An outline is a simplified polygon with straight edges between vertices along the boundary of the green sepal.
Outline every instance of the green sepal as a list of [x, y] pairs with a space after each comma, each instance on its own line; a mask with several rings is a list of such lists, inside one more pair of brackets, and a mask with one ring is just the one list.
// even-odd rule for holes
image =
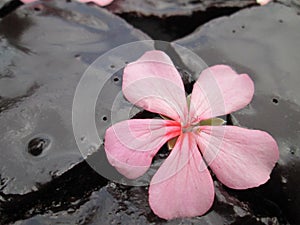
[[173, 137], [175, 138], [170, 139], [167, 144], [168, 144], [168, 149], [171, 150], [173, 149], [177, 141], [178, 137]]
[[220, 118], [214, 118], [210, 119], [204, 120], [199, 123], [200, 126], [220, 126], [226, 124], [226, 121]]

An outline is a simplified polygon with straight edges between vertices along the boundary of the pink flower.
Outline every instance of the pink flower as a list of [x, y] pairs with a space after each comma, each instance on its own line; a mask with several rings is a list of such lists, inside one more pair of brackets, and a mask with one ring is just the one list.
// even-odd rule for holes
[[270, 2], [272, 1], [270, 0], [257, 0], [257, 3], [261, 5], [265, 5], [269, 3]]
[[37, 1], [38, 0], [21, 0], [21, 2], [23, 2], [25, 4]]
[[105, 6], [110, 4], [114, 1], [112, 0], [77, 0], [83, 3], [87, 3], [92, 2], [100, 6]]
[[123, 121], [113, 125], [106, 131], [105, 140], [105, 149], [109, 162], [122, 174], [128, 178], [134, 179], [144, 174], [149, 168], [153, 157], [168, 140], [178, 137], [175, 145], [168, 157], [152, 178], [149, 189], [149, 203], [154, 213], [165, 220], [180, 217], [190, 217], [202, 215], [208, 211], [214, 202], [214, 187], [212, 178], [207, 168], [208, 165], [219, 180], [226, 186], [236, 189], [245, 189], [259, 186], [267, 181], [272, 170], [279, 157], [278, 147], [275, 141], [268, 133], [257, 130], [251, 130], [234, 126], [221, 126], [217, 119], [207, 120], [221, 115], [225, 115], [242, 108], [249, 104], [254, 94], [254, 84], [248, 75], [244, 74], [239, 75], [229, 67], [224, 65], [217, 65], [204, 70], [195, 84], [189, 102], [186, 97], [182, 80], [171, 60], [166, 54], [160, 51], [148, 51], [140, 59], [127, 65], [124, 71], [122, 90], [125, 97], [132, 103], [149, 111], [160, 114], [171, 119], [135, 119]]
[[[92, 2], [100, 6], [104, 6], [108, 5], [114, 1], [112, 0], [76, 0], [83, 3], [85, 3]], [[37, 1], [38, 0], [20, 0], [25, 4]]]

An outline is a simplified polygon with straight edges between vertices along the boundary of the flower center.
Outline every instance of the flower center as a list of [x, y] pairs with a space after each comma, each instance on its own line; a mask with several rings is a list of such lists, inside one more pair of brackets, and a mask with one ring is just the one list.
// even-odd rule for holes
[[182, 126], [182, 132], [184, 133], [193, 132], [194, 128], [200, 125], [197, 124], [193, 125], [187, 124], [189, 125]]

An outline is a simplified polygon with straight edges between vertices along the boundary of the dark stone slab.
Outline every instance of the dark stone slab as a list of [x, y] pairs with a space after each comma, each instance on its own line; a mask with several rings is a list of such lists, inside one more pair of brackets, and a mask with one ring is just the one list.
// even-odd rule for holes
[[[248, 72], [256, 82], [256, 96], [250, 107], [232, 115], [232, 123], [253, 128], [259, 128], [271, 132], [280, 143], [282, 157], [278, 166], [274, 172], [271, 181], [259, 188], [243, 191], [229, 190], [215, 180], [216, 199], [211, 210], [203, 217], [165, 221], [160, 219], [152, 213], [148, 203], [148, 187], [128, 187], [106, 181], [95, 172], [84, 162], [73, 137], [71, 118], [72, 103], [76, 85], [87, 66], [103, 53], [121, 44], [147, 37], [133, 29], [121, 20], [103, 10], [80, 4], [62, 2], [58, 0], [53, 3], [23, 7], [0, 22], [0, 31], [1, 39], [0, 50], [2, 54], [0, 78], [0, 121], [1, 127], [0, 148], [3, 155], [0, 159], [1, 176], [0, 189], [0, 224], [30, 225], [67, 224], [222, 224], [270, 225], [287, 224], [285, 216], [292, 222], [297, 222], [297, 215], [291, 215], [298, 207], [287, 198], [290, 193], [297, 202], [298, 179], [296, 175], [299, 156], [297, 136], [295, 132], [298, 127], [294, 112], [299, 112], [299, 95], [296, 91], [297, 68], [299, 39], [297, 33], [300, 18], [293, 10], [278, 4], [245, 10], [231, 17], [213, 21], [189, 37], [176, 42], [192, 49], [210, 65], [222, 63], [231, 65], [241, 72]], [[99, 125], [98, 130], [101, 137], [111, 121], [108, 116], [115, 94], [119, 92], [122, 76], [120, 70], [107, 84], [101, 93], [99, 99], [106, 100], [97, 104], [96, 119]], [[165, 50], [172, 58], [183, 75], [186, 90], [190, 93], [193, 81], [199, 66], [192, 58], [173, 46], [161, 46], [157, 43], [156, 48]], [[158, 162], [167, 156], [165, 147], [154, 160]], [[283, 147], [284, 143], [293, 144], [289, 154]], [[288, 113], [289, 119], [285, 124], [281, 120], [285, 117], [280, 113]], [[119, 59], [108, 67], [118, 67], [118, 63], [126, 63]], [[153, 117], [153, 115], [141, 112], [137, 117]], [[274, 113], [284, 101], [288, 102], [278, 113]], [[261, 115], [264, 110], [272, 111], [272, 116]], [[287, 70], [286, 80], [279, 76]], [[12, 24], [19, 29], [10, 29]], [[123, 114], [117, 119], [126, 119]], [[272, 102], [275, 96], [278, 102]], [[276, 115], [283, 117], [278, 119]]]
[[298, 8], [299, 11], [300, 9], [300, 1], [298, 0], [276, 0], [276, 2], [278, 2], [294, 8]]
[[222, 16], [229, 15], [239, 10], [256, 4], [256, 0], [245, 0], [241, 1], [237, 0], [195, 0], [182, 0], [178, 1], [160, 0], [152, 0], [148, 1], [138, 0], [115, 0], [112, 4], [107, 7], [107, 9], [119, 15], [135, 27], [146, 33], [151, 37], [156, 40], [173, 41], [183, 37], [193, 32], [199, 26], [211, 20]]
[[[82, 162], [60, 176], [55, 178], [50, 182], [39, 187], [37, 191], [28, 193], [20, 196], [14, 195], [7, 195], [5, 204], [0, 205], [0, 223], [6, 224], [11, 223], [16, 225], [49, 224], [162, 224], [167, 224], [171, 225], [182, 224], [247, 224], [256, 225], [279, 224], [280, 216], [280, 210], [270, 215], [265, 214], [261, 215], [256, 213], [250, 204], [245, 201], [240, 200], [226, 189], [217, 181], [215, 181], [216, 198], [213, 206], [209, 212], [204, 216], [185, 219], [179, 219], [168, 221], [163, 220], [154, 215], [149, 206], [148, 201], [148, 187], [133, 187], [121, 185], [111, 182], [106, 186], [106, 180], [102, 178], [84, 162]], [[171, 45], [167, 46], [156, 44], [156, 48], [165, 50], [171, 56], [182, 75], [187, 92], [191, 91], [193, 80], [188, 68], [183, 65], [184, 54], [177, 55], [175, 50]], [[170, 153], [165, 146], [154, 159], [154, 165], [159, 164]], [[30, 146], [34, 146], [33, 151], [39, 153], [39, 146], [48, 146], [47, 138], [39, 145], [35, 144], [41, 140], [37, 138], [29, 142]], [[150, 118], [158, 115], [145, 112], [140, 112], [135, 116], [139, 118]], [[104, 103], [104, 107], [100, 107], [98, 116], [101, 120], [101, 110], [109, 108], [109, 100], [108, 103]], [[122, 78], [120, 75], [118, 82], [118, 84]], [[150, 174], [154, 173], [151, 168]], [[256, 195], [257, 199], [262, 196]], [[100, 165], [99, 158], [96, 159]], [[263, 202], [264, 201], [260, 201], [260, 206]], [[102, 96], [107, 98], [110, 96]]]
[[13, 1], [11, 0], [2, 0], [0, 3], [0, 9], [3, 8], [3, 7], [9, 5], [7, 4]]
[[17, 0], [2, 0], [0, 3], [0, 18], [2, 18], [9, 14], [10, 13], [23, 4], [21, 1]]
[[255, 96], [250, 105], [244, 109], [232, 114], [231, 120], [233, 124], [255, 129], [265, 130], [272, 134], [277, 141], [280, 149], [280, 160], [272, 175], [272, 179], [265, 185], [256, 189], [240, 192], [231, 192], [231, 194], [236, 195], [241, 199], [246, 200], [261, 213], [266, 211], [269, 207], [258, 207], [257, 198], [253, 198], [254, 194], [258, 194], [276, 208], [281, 209], [292, 225], [300, 223], [299, 207], [300, 203], [300, 194], [299, 189], [300, 181], [299, 177], [300, 169], [300, 94], [299, 90], [300, 80], [300, 69], [299, 65], [300, 59], [300, 17], [296, 8], [273, 3], [263, 7], [257, 7], [243, 10], [227, 18], [221, 18], [210, 22], [189, 36], [176, 43], [194, 50], [208, 65], [221, 64], [228, 64], [241, 73], [248, 73], [255, 82]]
[[76, 209], [71, 208], [66, 210], [55, 213], [51, 213], [41, 214], [25, 220], [15, 222], [14, 225], [43, 225], [66, 224], [131, 224], [135, 225], [142, 224], [165, 224], [169, 225], [184, 224], [190, 225], [195, 224], [207, 225], [212, 224], [221, 224], [225, 225], [234, 224], [265, 225], [274, 224], [279, 224], [278, 218], [274, 218], [259, 216], [253, 216], [253, 212], [246, 203], [240, 201], [236, 198], [229, 195], [227, 191], [222, 188], [219, 183], [215, 183], [217, 188], [216, 195], [216, 200], [213, 209], [206, 215], [202, 217], [197, 217], [185, 219], [179, 219], [168, 221], [160, 219], [154, 215], [149, 207], [147, 199], [148, 189], [144, 187], [127, 187], [111, 183], [97, 191], [94, 192], [88, 197], [86, 202]]
[[210, 8], [242, 8], [250, 6], [255, 4], [257, 2], [254, 0], [245, 0], [241, 1], [237, 0], [184, 0], [175, 1], [165, 0], [150, 0], [146, 1], [140, 0], [116, 0], [110, 5], [106, 7], [113, 12], [118, 14], [127, 13], [133, 13], [138, 15], [163, 17], [176, 16], [191, 15], [192, 13], [201, 11], [203, 12]]
[[[147, 36], [131, 27], [121, 19], [104, 9], [74, 2], [58, 1], [52, 1], [38, 2], [32, 5], [23, 6], [7, 16], [0, 21], [0, 96], [0, 148], [1, 152], [0, 163], [0, 192], [3, 200], [7, 194], [23, 194], [33, 191], [37, 191], [41, 185], [51, 181], [55, 177], [59, 176], [70, 169], [83, 160], [75, 141], [72, 128], [72, 105], [75, 89], [82, 75], [89, 65], [99, 56], [109, 50], [122, 44], [148, 38]], [[106, 128], [100, 124], [98, 128], [103, 133]], [[111, 87], [119, 90], [121, 88], [115, 85]]]

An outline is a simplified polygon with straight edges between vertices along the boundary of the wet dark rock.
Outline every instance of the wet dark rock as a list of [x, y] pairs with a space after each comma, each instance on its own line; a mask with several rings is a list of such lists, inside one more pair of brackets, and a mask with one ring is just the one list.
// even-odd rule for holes
[[18, 0], [2, 0], [0, 3], [0, 18], [1, 18], [7, 15], [13, 11], [17, 8], [22, 5], [22, 2]]
[[218, 0], [213, 1], [211, 0], [181, 0], [177, 1], [161, 0], [150, 0], [146, 1], [140, 0], [115, 0], [112, 4], [107, 7], [110, 11], [118, 14], [129, 13], [133, 13], [137, 15], [148, 16], [155, 16], [163, 18], [173, 16], [182, 16], [191, 15], [195, 12], [201, 11], [204, 12], [210, 8], [241, 8], [248, 7], [257, 3], [253, 0], [245, 0], [241, 1], [235, 0], [226, 0], [228, 1]]
[[41, 214], [25, 220], [15, 222], [14, 225], [28, 225], [35, 224], [39, 225], [71, 224], [155, 224], [165, 224], [169, 225], [184, 224], [190, 225], [195, 224], [201, 224], [205, 225], [212, 224], [221, 224], [225, 225], [234, 224], [269, 225], [279, 225], [277, 218], [270, 218], [255, 216], [247, 203], [241, 201], [236, 198], [229, 195], [218, 182], [215, 182], [216, 188], [216, 200], [212, 210], [202, 217], [198, 217], [183, 219], [178, 219], [166, 221], [155, 216], [149, 207], [147, 196], [148, 194], [148, 187], [131, 187], [119, 185], [111, 182], [106, 186], [98, 190], [93, 192], [81, 206], [72, 210], [69, 209], [54, 213], [50, 212], [45, 214]]
[[[74, 167], [62, 175], [53, 179], [51, 182], [40, 186], [38, 191], [31, 192], [23, 195], [5, 195], [5, 201], [0, 206], [0, 224], [8, 224], [22, 219], [26, 221], [26, 218], [30, 218], [39, 215], [47, 214], [54, 216], [62, 211], [64, 216], [74, 212], [84, 204], [89, 201], [91, 193], [107, 184], [107, 180], [102, 177], [97, 173], [86, 163], [82, 162]], [[46, 219], [39, 221], [43, 224], [46, 224]], [[30, 223], [28, 224], [33, 224], [34, 219], [29, 219]], [[74, 217], [75, 220], [80, 218]], [[71, 224], [78, 224], [76, 223], [68, 223]]]
[[[102, 178], [90, 168], [87, 164], [83, 162], [61, 176], [56, 178], [46, 185], [43, 185], [39, 191], [27, 194], [19, 198], [12, 196], [2, 207], [2, 214], [7, 216], [4, 222], [10, 222], [17, 221], [13, 225], [24, 225], [39, 224], [43, 225], [68, 224], [167, 224], [171, 225], [182, 224], [222, 224], [226, 225], [233, 224], [266, 225], [272, 224], [274, 225], [285, 224], [281, 210], [275, 207], [266, 200], [260, 193], [250, 195], [262, 200], [257, 205], [253, 205], [244, 200], [238, 195], [230, 190], [225, 188], [215, 179], [215, 187], [216, 195], [214, 204], [210, 211], [204, 216], [184, 219], [179, 219], [168, 221], [158, 218], [151, 210], [148, 203], [148, 187], [138, 187], [124, 186], [110, 181], [106, 186], [106, 180]], [[169, 152], [165, 145], [154, 159], [154, 164], [165, 159]], [[193, 82], [189, 73], [184, 68], [180, 69], [186, 87], [189, 87]], [[151, 118], [158, 115], [146, 112], [141, 112], [135, 115], [138, 118]], [[181, 68], [182, 63], [179, 59], [173, 57], [175, 64]], [[259, 210], [255, 208], [261, 205], [267, 209]], [[29, 204], [27, 199], [32, 199]], [[21, 205], [22, 211], [18, 210]], [[274, 210], [269, 213], [265, 211]]]
[[[90, 6], [57, 0], [48, 4], [44, 3], [20, 8], [0, 21], [0, 50], [3, 60], [0, 61], [0, 147], [2, 155], [0, 159], [0, 224], [30, 225], [81, 224], [223, 224], [275, 225], [288, 223], [287, 219], [294, 224], [299, 222], [298, 212], [299, 196], [297, 188], [299, 184], [299, 125], [298, 120], [300, 99], [297, 90], [300, 72], [298, 68], [299, 56], [299, 25], [300, 18], [293, 9], [277, 4], [242, 11], [228, 18], [219, 19], [211, 22], [190, 36], [177, 42], [192, 49], [210, 65], [223, 63], [231, 65], [239, 71], [250, 73], [256, 84], [256, 95], [249, 107], [228, 117], [232, 123], [252, 128], [263, 129], [272, 133], [279, 143], [281, 151], [281, 160], [272, 175], [272, 179], [265, 185], [251, 190], [237, 191], [226, 188], [215, 179], [216, 195], [214, 205], [205, 216], [167, 221], [158, 218], [151, 210], [148, 203], [148, 188], [125, 186], [108, 181], [99, 175], [83, 160], [74, 140], [71, 121], [72, 103], [76, 85], [87, 66], [103, 53], [123, 43], [148, 38], [105, 10]], [[111, 77], [100, 94], [96, 108], [96, 119], [100, 138], [111, 122], [110, 110], [116, 95], [121, 90], [122, 70]], [[191, 58], [171, 46], [165, 48], [157, 44], [156, 48], [164, 50], [171, 56], [182, 75], [187, 92], [191, 92], [193, 81], [199, 68]], [[101, 157], [93, 157], [97, 165], [102, 165], [104, 158], [103, 151], [97, 151], [98, 147], [103, 150], [102, 146], [91, 146], [91, 152]], [[147, 118], [157, 116], [134, 109], [129, 117]], [[131, 61], [119, 59], [106, 66], [112, 70]], [[154, 164], [162, 161], [169, 153], [164, 147], [154, 160]], [[117, 119], [122, 120], [129, 116], [121, 114], [121, 109], [127, 104], [124, 100], [117, 109]], [[85, 142], [87, 137], [81, 136], [80, 141]]]
[[288, 6], [291, 7], [298, 9], [299, 12], [300, 10], [300, 1], [298, 0], [276, 0], [276, 2], [278, 2]]
[[[300, 221], [299, 211], [300, 199], [299, 187], [300, 183], [299, 175], [300, 171], [300, 153], [299, 149], [300, 143], [300, 125], [299, 121], [300, 111], [300, 94], [299, 90], [300, 80], [300, 69], [299, 65], [300, 59], [300, 38], [299, 34], [300, 26], [300, 18], [296, 8], [273, 3], [266, 6], [243, 10], [229, 17], [215, 20], [207, 24], [191, 35], [177, 42], [177, 43], [192, 49], [209, 65], [220, 64], [228, 64], [241, 73], [248, 73], [255, 82], [255, 97], [249, 106], [237, 112], [233, 113], [231, 118], [233, 124], [255, 129], [265, 130], [272, 134], [277, 141], [280, 149], [280, 160], [273, 172], [271, 180], [266, 184], [256, 189], [238, 192], [234, 191], [229, 192], [244, 201], [249, 202], [253, 209], [257, 208], [257, 213], [272, 217], [280, 214], [280, 210], [290, 223], [299, 225]], [[257, 199], [264, 199], [263, 202]]]
[[182, 0], [178, 1], [158, 0], [152, 0], [148, 1], [140, 0], [116, 0], [106, 8], [119, 15], [135, 27], [143, 31], [156, 40], [172, 41], [183, 37], [193, 32], [196, 28], [212, 19], [231, 14], [243, 8], [255, 5], [256, 1], [254, 0], [242, 0], [244, 1], [234, 0], [219, 1], [211, 0]]
[[[0, 147], [1, 151], [0, 164], [0, 191], [2, 198], [6, 199], [6, 196], [15, 194], [16, 196], [39, 190], [42, 185], [61, 175], [84, 160], [77, 147], [72, 131], [72, 105], [75, 89], [80, 78], [89, 65], [99, 56], [111, 49], [125, 43], [149, 38], [147, 36], [128, 25], [121, 19], [105, 10], [98, 7], [88, 6], [84, 4], [57, 0], [53, 1], [38, 2], [32, 5], [22, 6], [12, 13], [8, 15], [0, 21], [0, 52], [1, 56], [0, 69]], [[99, 131], [106, 129], [99, 125]]]

